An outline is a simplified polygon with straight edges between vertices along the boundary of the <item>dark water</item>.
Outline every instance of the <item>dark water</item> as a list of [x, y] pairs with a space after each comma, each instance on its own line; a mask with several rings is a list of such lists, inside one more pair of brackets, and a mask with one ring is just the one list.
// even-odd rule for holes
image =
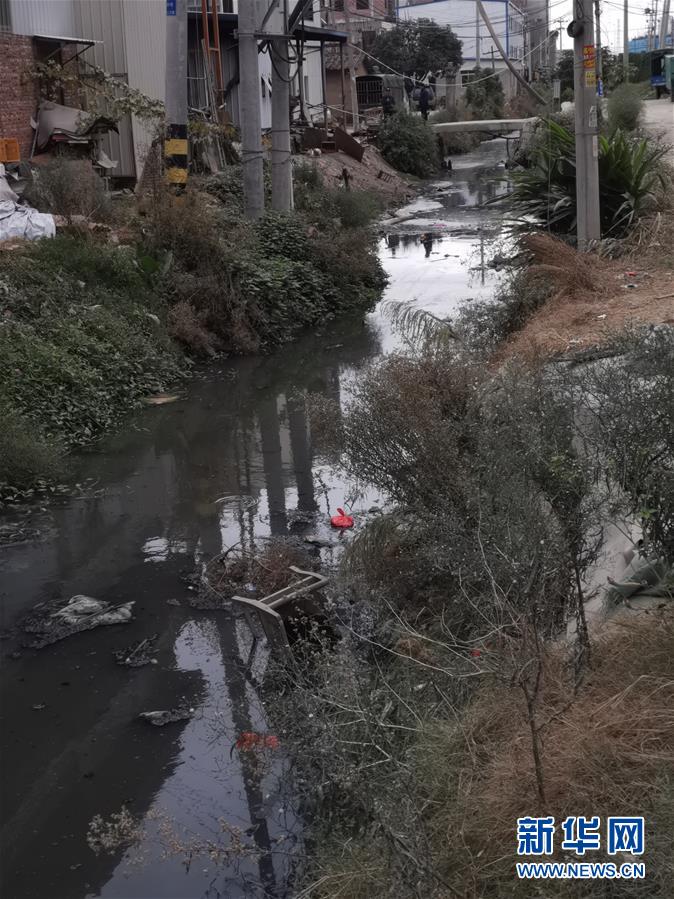
[[[97, 453], [80, 459], [77, 480], [86, 485], [81, 496], [58, 501], [33, 515], [29, 525], [40, 530], [36, 538], [0, 549], [0, 593], [2, 600], [2, 896], [6, 899], [200, 899], [283, 896], [293, 853], [300, 846], [301, 828], [285, 795], [283, 747], [266, 769], [250, 765], [232, 745], [243, 731], [267, 732], [272, 726], [242, 663], [251, 645], [245, 626], [224, 612], [194, 612], [183, 575], [237, 540], [245, 547], [257, 536], [329, 531], [328, 519], [338, 505], [350, 504], [357, 519], [382, 498], [335, 473], [314, 450], [301, 392], [319, 392], [345, 403], [351, 386], [371, 359], [400, 343], [380, 309], [362, 321], [335, 323], [268, 358], [243, 360], [202, 372], [185, 387], [178, 402], [139, 413]], [[457, 161], [452, 178], [430, 186], [424, 199], [385, 224], [380, 254], [391, 279], [386, 298], [409, 301], [445, 316], [463, 300], [492, 293], [494, 277], [481, 266], [485, 238], [498, 228], [498, 213], [478, 211], [476, 205], [499, 190], [504, 142], [494, 141]], [[134, 601], [133, 622], [80, 634], [37, 652], [22, 648], [16, 622], [37, 603], [82, 593], [115, 603]], [[143, 822], [144, 835], [134, 851], [95, 855], [85, 841], [91, 818], [116, 812], [124, 805]], [[193, 838], [228, 847], [219, 819], [240, 830], [243, 842], [257, 851], [224, 864], [198, 858], [186, 867], [179, 849]], [[151, 665], [133, 670], [113, 664], [112, 652], [154, 633], [160, 634]], [[192, 720], [157, 729], [135, 719], [141, 711], [174, 707], [183, 701], [195, 711]], [[176, 851], [169, 858], [162, 857], [170, 842]]]

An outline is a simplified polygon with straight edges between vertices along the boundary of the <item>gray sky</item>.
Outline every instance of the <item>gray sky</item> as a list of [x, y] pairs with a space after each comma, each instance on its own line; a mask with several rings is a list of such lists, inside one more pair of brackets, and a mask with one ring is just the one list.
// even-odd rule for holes
[[[622, 50], [623, 40], [623, 11], [624, 5], [622, 0], [600, 0], [602, 44], [607, 46], [613, 51]], [[644, 13], [645, 8], [655, 8], [655, 0], [628, 0], [628, 9], [629, 21], [628, 30], [630, 38], [646, 34], [648, 17]], [[550, 16], [553, 21], [561, 17], [563, 30], [563, 49], [570, 49], [573, 45], [573, 40], [566, 34], [565, 29], [572, 17], [573, 7], [571, 0], [550, 0]], [[658, 1], [658, 19], [661, 20], [662, 0]]]

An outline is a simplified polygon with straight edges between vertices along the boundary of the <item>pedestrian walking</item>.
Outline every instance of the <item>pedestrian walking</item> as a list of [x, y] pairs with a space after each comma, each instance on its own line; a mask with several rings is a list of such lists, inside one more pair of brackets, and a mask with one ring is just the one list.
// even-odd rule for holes
[[419, 93], [418, 106], [424, 120], [427, 120], [430, 106], [433, 96], [431, 89], [427, 85], [423, 85]]
[[390, 87], [387, 87], [382, 98], [382, 108], [384, 117], [388, 117], [396, 112], [396, 102]]

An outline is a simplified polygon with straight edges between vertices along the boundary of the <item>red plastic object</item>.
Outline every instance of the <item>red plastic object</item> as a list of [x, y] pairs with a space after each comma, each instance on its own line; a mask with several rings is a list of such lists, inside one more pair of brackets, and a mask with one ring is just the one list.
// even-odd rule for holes
[[350, 528], [354, 526], [354, 520], [352, 516], [346, 515], [342, 508], [338, 508], [337, 510], [339, 514], [331, 517], [331, 526], [338, 528]]

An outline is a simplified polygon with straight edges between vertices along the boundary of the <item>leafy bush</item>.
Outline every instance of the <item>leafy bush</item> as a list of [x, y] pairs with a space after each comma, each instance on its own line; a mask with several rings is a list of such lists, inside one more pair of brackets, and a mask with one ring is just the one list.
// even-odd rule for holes
[[431, 128], [422, 118], [405, 112], [400, 112], [383, 120], [378, 136], [378, 146], [385, 160], [396, 169], [423, 178], [431, 176], [439, 167], [437, 140]]
[[630, 83], [624, 83], [617, 86], [610, 95], [608, 99], [608, 123], [611, 131], [621, 130], [625, 132], [634, 131], [638, 128], [643, 110], [643, 101], [639, 87]]
[[493, 76], [493, 72], [480, 68], [476, 68], [470, 73], [465, 96], [467, 105], [476, 119], [488, 119], [501, 118], [503, 114], [505, 98], [501, 81], [498, 76]]
[[[374, 237], [364, 226], [380, 208], [369, 195], [326, 189], [321, 178], [302, 166], [296, 179], [299, 209], [288, 214], [269, 210], [255, 223], [242, 221], [237, 213], [233, 229], [230, 211], [217, 200], [218, 190], [209, 195], [189, 190], [181, 199], [165, 195], [153, 210], [146, 246], [154, 259], [170, 253], [172, 265], [161, 279], [161, 288], [174, 312], [169, 313], [170, 332], [182, 343], [198, 352], [210, 353], [215, 346], [234, 353], [258, 352], [288, 341], [301, 329], [348, 310], [368, 310], [378, 298], [385, 281], [374, 251]], [[345, 284], [350, 290], [344, 297]]]
[[106, 221], [110, 214], [110, 205], [102, 179], [97, 175], [90, 161], [63, 157], [55, 157], [44, 166], [34, 169], [32, 179], [28, 184], [23, 194], [29, 203], [40, 211], [64, 216], [70, 221], [76, 216], [82, 216], [95, 221]]
[[[660, 191], [665, 191], [670, 178], [661, 164], [667, 149], [652, 141], [631, 139], [618, 129], [609, 136], [599, 136], [599, 178], [601, 225], [602, 236], [622, 237], [640, 216], [657, 207]], [[530, 229], [532, 221], [556, 233], [572, 235], [576, 230], [576, 192], [575, 141], [572, 133], [554, 121], [548, 120], [546, 139], [539, 142], [534, 152], [531, 167], [513, 175], [513, 192], [499, 201], [511, 207], [523, 227]]]
[[61, 449], [57, 444], [47, 442], [37, 427], [15, 412], [11, 407], [0, 401], [0, 417], [2, 424], [0, 431], [0, 503], [11, 497], [16, 490], [23, 490], [32, 484], [37, 473], [47, 479], [57, 476], [61, 468]]
[[99, 245], [87, 240], [61, 237], [33, 244], [26, 252], [12, 255], [3, 272], [5, 318], [0, 329], [0, 353], [4, 363], [0, 371], [0, 398], [13, 424], [9, 431], [13, 445], [36, 446], [35, 453], [25, 452], [26, 466], [21, 470], [6, 449], [0, 481], [50, 473], [49, 445], [55, 443], [66, 448], [92, 441], [134, 407], [143, 395], [165, 389], [182, 371], [180, 360], [156, 314], [148, 314], [149, 307], [161, 312], [159, 301], [145, 302], [151, 296], [147, 280], [136, 264], [133, 251]]

